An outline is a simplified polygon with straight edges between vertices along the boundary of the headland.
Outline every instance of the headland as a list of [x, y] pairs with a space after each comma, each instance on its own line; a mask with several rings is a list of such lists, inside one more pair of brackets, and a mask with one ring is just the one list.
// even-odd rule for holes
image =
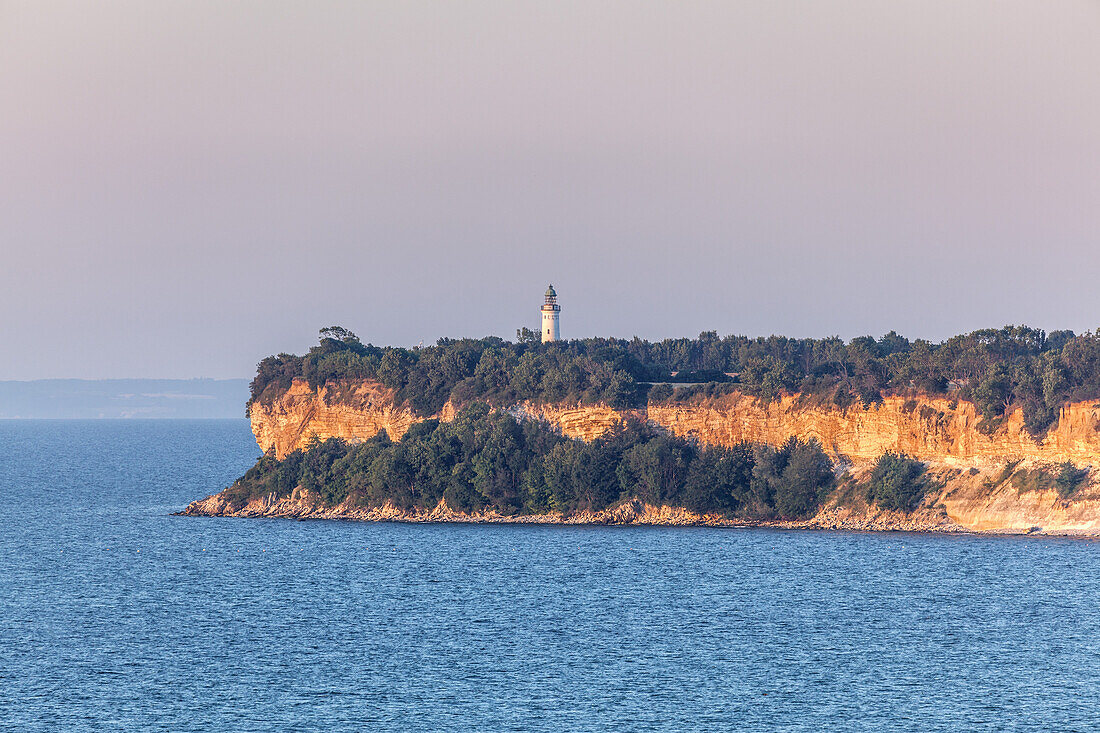
[[449, 340], [419, 350], [371, 347], [343, 329], [323, 335], [320, 344], [303, 357], [284, 354], [261, 361], [248, 406], [253, 432], [265, 456], [230, 488], [186, 507], [187, 515], [256, 517], [335, 518], [371, 521], [639, 524], [1100, 535], [1100, 419], [1100, 345], [1098, 337], [1006, 326], [933, 344], [890, 335], [880, 340], [717, 338], [715, 334], [656, 343], [611, 339], [542, 342], [521, 331], [515, 343], [494, 338]]

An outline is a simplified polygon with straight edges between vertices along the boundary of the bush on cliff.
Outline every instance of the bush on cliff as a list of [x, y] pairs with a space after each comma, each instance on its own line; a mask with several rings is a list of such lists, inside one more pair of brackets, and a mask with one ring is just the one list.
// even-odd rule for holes
[[1072, 462], [1067, 461], [1055, 467], [1041, 466], [1016, 472], [1012, 477], [1012, 484], [1020, 494], [1031, 492], [1039, 492], [1055, 490], [1061, 499], [1067, 499], [1077, 492], [1087, 481], [1089, 474], [1089, 468], [1078, 469]]
[[649, 391], [648, 396], [650, 402], [659, 403], [671, 399], [674, 393], [674, 389], [670, 384], [664, 383], [654, 385]]
[[765, 515], [769, 513], [782, 518], [800, 519], [812, 516], [836, 484], [832, 464], [815, 440], [801, 442], [792, 437], [779, 449], [758, 445], [755, 452], [755, 465], [753, 470], [752, 491], [756, 515]]
[[867, 496], [868, 500], [883, 509], [909, 512], [916, 508], [924, 497], [929, 487], [929, 483], [925, 475], [926, 465], [905, 455], [887, 451], [878, 459], [870, 476], [867, 486]]
[[1067, 461], [1061, 465], [1058, 475], [1055, 479], [1055, 483], [1059, 496], [1064, 499], [1074, 494], [1087, 479], [1089, 473], [1088, 469], [1079, 469], [1071, 462]]
[[412, 426], [399, 443], [391, 442], [384, 432], [355, 446], [336, 439], [312, 440], [305, 449], [291, 453], [282, 462], [267, 454], [225, 493], [236, 504], [268, 494], [286, 498], [299, 486], [328, 507], [349, 500], [358, 506], [380, 506], [388, 502], [402, 509], [432, 510], [443, 498], [452, 509], [468, 511], [495, 510], [505, 515], [602, 510], [625, 498], [636, 497], [651, 505], [682, 506], [696, 512], [755, 518], [799, 518], [812, 515], [832, 485], [832, 464], [817, 443], [792, 440], [779, 449], [744, 444], [728, 448], [702, 448], [685, 439], [657, 433], [641, 422], [625, 422], [590, 443], [566, 439], [537, 420], [520, 421], [479, 402], [462, 409], [451, 423], [428, 420]]

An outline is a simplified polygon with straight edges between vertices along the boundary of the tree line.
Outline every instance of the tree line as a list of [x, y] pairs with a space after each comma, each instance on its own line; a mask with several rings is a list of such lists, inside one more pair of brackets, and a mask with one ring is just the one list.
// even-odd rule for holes
[[858, 402], [869, 405], [892, 393], [918, 392], [973, 401], [984, 419], [980, 427], [991, 431], [1016, 408], [1022, 409], [1027, 430], [1039, 437], [1055, 422], [1065, 402], [1100, 398], [1100, 336], [1094, 333], [1050, 332], [1019, 325], [998, 329], [984, 329], [938, 342], [908, 339], [893, 332], [881, 337], [795, 339], [779, 336], [753, 338], [704, 332], [697, 337], [650, 342], [642, 339], [596, 338], [541, 344], [537, 334], [522, 328], [514, 343], [495, 337], [479, 339], [441, 339], [433, 346], [411, 349], [364, 344], [351, 332], [338, 326], [322, 329], [320, 343], [303, 356], [281, 354], [261, 360], [251, 387], [251, 400], [266, 400], [286, 389], [293, 378], [304, 378], [315, 388], [331, 380], [370, 379], [386, 384], [420, 417], [437, 413], [449, 399], [458, 406], [481, 400], [498, 406], [519, 401], [602, 403], [618, 408], [644, 405], [647, 399], [670, 399], [692, 393], [652, 384], [691, 380], [707, 381], [710, 395], [735, 389], [768, 401], [792, 392], [822, 398], [842, 407]]

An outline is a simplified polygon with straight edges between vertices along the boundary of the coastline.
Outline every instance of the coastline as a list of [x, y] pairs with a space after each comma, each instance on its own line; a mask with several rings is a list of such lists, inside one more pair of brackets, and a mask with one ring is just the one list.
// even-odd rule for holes
[[351, 506], [346, 504], [326, 507], [299, 497], [276, 499], [272, 496], [252, 500], [242, 508], [234, 509], [218, 494], [191, 503], [173, 516], [239, 518], [267, 518], [333, 520], [369, 522], [483, 524], [527, 524], [573, 526], [628, 526], [738, 528], [760, 528], [790, 530], [825, 530], [855, 532], [904, 532], [988, 536], [1098, 537], [1100, 532], [1055, 530], [1045, 532], [1042, 528], [979, 530], [957, 524], [941, 513], [926, 510], [907, 515], [884, 510], [828, 506], [810, 518], [802, 520], [756, 520], [732, 518], [720, 515], [701, 515], [676, 507], [646, 505], [636, 500], [627, 500], [600, 512], [580, 512], [570, 515], [555, 513], [515, 515], [505, 515], [495, 512], [463, 512], [451, 510], [443, 501], [432, 510], [404, 510], [389, 504], [378, 507]]

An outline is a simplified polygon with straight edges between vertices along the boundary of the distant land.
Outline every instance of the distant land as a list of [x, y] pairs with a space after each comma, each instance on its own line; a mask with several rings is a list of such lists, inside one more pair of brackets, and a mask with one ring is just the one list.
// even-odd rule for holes
[[249, 398], [249, 382], [245, 379], [111, 379], [105, 380], [48, 379], [27, 381], [0, 381], [0, 419], [114, 419], [137, 418], [244, 418], [242, 404]]

